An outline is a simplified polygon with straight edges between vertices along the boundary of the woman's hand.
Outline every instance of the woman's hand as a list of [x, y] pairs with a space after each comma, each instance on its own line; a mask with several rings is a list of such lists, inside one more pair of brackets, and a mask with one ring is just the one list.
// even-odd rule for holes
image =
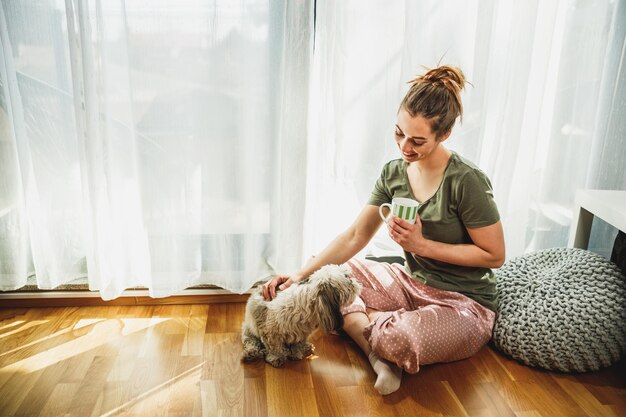
[[262, 293], [265, 300], [269, 301], [273, 300], [276, 296], [276, 288], [278, 287], [279, 290], [283, 290], [289, 287], [296, 282], [294, 279], [287, 275], [276, 275], [269, 281], [262, 285]]
[[422, 225], [418, 214], [416, 218], [416, 223], [412, 224], [396, 216], [391, 216], [387, 224], [390, 237], [404, 249], [408, 252], [420, 255], [427, 240], [422, 236]]

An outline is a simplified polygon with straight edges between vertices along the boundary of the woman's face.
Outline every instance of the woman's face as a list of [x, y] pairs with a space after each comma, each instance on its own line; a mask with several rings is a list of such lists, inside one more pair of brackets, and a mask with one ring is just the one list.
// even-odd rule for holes
[[[431, 125], [427, 118], [420, 116], [411, 117], [409, 113], [402, 108], [399, 112], [395, 128], [395, 137], [396, 143], [401, 153], [402, 158], [408, 163], [425, 159], [438, 147], [441, 140], [437, 140], [435, 135], [431, 132]], [[446, 134], [443, 138], [447, 138]]]

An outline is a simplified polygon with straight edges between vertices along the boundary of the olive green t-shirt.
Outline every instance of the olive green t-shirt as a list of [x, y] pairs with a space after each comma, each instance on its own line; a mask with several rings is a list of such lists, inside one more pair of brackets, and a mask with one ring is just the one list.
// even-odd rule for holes
[[[422, 232], [424, 237], [431, 240], [452, 244], [472, 244], [467, 228], [477, 228], [495, 224], [500, 219], [489, 178], [479, 168], [453, 151], [440, 186], [433, 196], [419, 205], [418, 212], [423, 227]], [[440, 289], [462, 293], [495, 312], [497, 305], [496, 281], [493, 271], [489, 268], [461, 266], [415, 255], [405, 251], [406, 265], [408, 272], [418, 281]], [[411, 190], [407, 174], [407, 163], [401, 159], [389, 161], [384, 167], [367, 204], [379, 206], [384, 203], [390, 203], [393, 198], [400, 197], [416, 199]]]

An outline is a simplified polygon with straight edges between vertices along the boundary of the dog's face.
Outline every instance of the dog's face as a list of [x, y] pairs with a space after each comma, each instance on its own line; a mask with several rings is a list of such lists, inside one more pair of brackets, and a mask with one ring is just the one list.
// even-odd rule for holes
[[312, 275], [309, 279], [308, 284], [316, 286], [316, 291], [315, 298], [318, 304], [318, 310], [320, 314], [320, 326], [327, 332], [337, 330], [343, 326], [343, 317], [341, 313], [341, 308], [352, 303], [359, 294], [361, 289], [361, 285], [351, 277], [351, 272], [349, 268], [345, 266], [331, 265], [326, 265]]

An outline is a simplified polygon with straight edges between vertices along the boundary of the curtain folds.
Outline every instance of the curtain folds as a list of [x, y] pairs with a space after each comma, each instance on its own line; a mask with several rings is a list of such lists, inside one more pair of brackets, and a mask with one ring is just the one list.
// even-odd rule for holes
[[[213, 284], [239, 293], [274, 272], [291, 273], [351, 223], [365, 203], [385, 161], [399, 157], [392, 135], [398, 105], [414, 75], [442, 63], [460, 66], [471, 83], [463, 94], [465, 115], [445, 144], [479, 165], [492, 179], [505, 230], [508, 258], [547, 247], [566, 246], [576, 188], [626, 189], [624, 166], [626, 9], [624, 0], [515, 1], [511, 0], [378, 2], [313, 0], [280, 1], [44, 0], [35, 2], [0, 0], [0, 290], [16, 290], [34, 278], [40, 288], [53, 288], [78, 278], [88, 278], [89, 287], [111, 300], [129, 287], [146, 286], [154, 297], [166, 296], [196, 284]], [[362, 254], [387, 255], [401, 252], [382, 229]], [[594, 223], [590, 246], [608, 255], [614, 230]]]
[[[154, 297], [164, 296], [193, 285], [210, 283], [237, 292], [246, 291], [254, 282], [280, 270], [292, 269], [299, 264], [303, 214], [292, 196], [305, 185], [296, 168], [304, 165], [305, 138], [293, 141], [307, 112], [308, 63], [312, 48], [312, 9], [309, 1], [282, 2], [250, 1], [237, 2], [192, 0], [176, 2], [74, 0], [34, 2], [2, 1], [2, 153], [3, 158], [0, 209], [2, 290], [22, 287], [34, 271], [39, 288], [52, 288], [88, 273], [89, 288], [100, 291], [104, 299], [116, 298], [125, 288], [147, 286]], [[33, 267], [28, 267], [31, 248]]]

